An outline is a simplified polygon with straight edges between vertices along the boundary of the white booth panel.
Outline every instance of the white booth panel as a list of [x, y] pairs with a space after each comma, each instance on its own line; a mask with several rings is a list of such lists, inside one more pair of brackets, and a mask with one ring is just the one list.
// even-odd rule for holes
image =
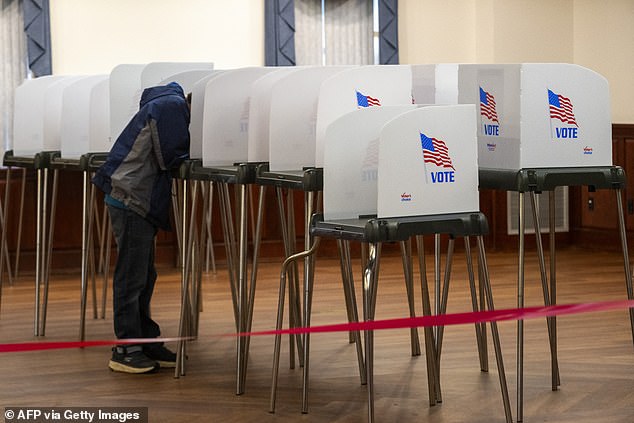
[[116, 140], [122, 131], [139, 109], [139, 104], [143, 89], [158, 85], [163, 81], [172, 76], [189, 70], [213, 70], [213, 63], [159, 62], [145, 64], [124, 64], [116, 66], [110, 73], [110, 89], [111, 131], [112, 143]]
[[612, 146], [609, 89], [607, 80], [597, 73], [577, 65], [567, 64], [513, 64], [509, 65], [460, 65], [459, 76], [459, 103], [472, 103], [478, 105], [478, 128], [480, 167], [508, 169], [558, 167], [612, 166]]
[[110, 121], [109, 78], [106, 79], [93, 86], [90, 98], [90, 113], [89, 138], [90, 152], [109, 152], [112, 146], [110, 135]]
[[301, 68], [295, 67], [279, 67], [274, 71], [262, 76], [253, 83], [251, 87], [249, 106], [249, 127], [248, 136], [247, 159], [250, 162], [267, 162], [269, 159], [269, 136], [270, 120], [271, 96], [273, 85], [278, 81], [288, 75], [298, 71]]
[[202, 159], [203, 122], [205, 99], [205, 93], [207, 82], [221, 74], [223, 70], [215, 70], [210, 74], [202, 78], [195, 82], [191, 90], [192, 94], [192, 99], [189, 132], [190, 130], [190, 158]]
[[381, 131], [379, 145], [378, 188], [377, 217], [394, 217], [428, 215], [479, 211], [479, 203], [476, 124], [475, 105], [454, 105], [452, 106], [425, 106], [415, 110], [401, 114], [385, 125]]
[[15, 156], [31, 156], [42, 151], [42, 147], [44, 143], [44, 124], [45, 102], [45, 92], [48, 87], [58, 81], [67, 77], [63, 76], [43, 76], [38, 78], [26, 80], [19, 86], [15, 89], [14, 116], [14, 136], [12, 148]]
[[273, 87], [271, 94], [269, 140], [269, 167], [271, 171], [298, 170], [315, 164], [317, 104], [320, 88], [323, 81], [337, 73], [352, 67], [347, 66], [327, 66], [325, 67], [311, 67], [301, 68], [276, 82]]
[[196, 69], [192, 70], [189, 70], [177, 73], [169, 76], [165, 79], [161, 80], [157, 85], [165, 85], [171, 82], [175, 82], [179, 84], [182, 88], [185, 94], [191, 93], [195, 84], [200, 80], [208, 76], [212, 75], [215, 71], [211, 69]]
[[91, 152], [90, 145], [90, 126], [91, 122], [90, 115], [92, 91], [95, 85], [101, 83], [109, 77], [106, 75], [98, 75], [83, 78], [76, 80], [68, 85], [64, 90], [62, 94], [61, 125], [61, 156], [65, 158], [77, 159], [83, 154]]
[[410, 65], [379, 65], [375, 66], [365, 66], [349, 69], [336, 74], [323, 82], [320, 90], [318, 106], [316, 129], [316, 143], [315, 164], [318, 168], [323, 166], [323, 153], [325, 141], [325, 131], [329, 124], [344, 114], [365, 107], [406, 104], [412, 104], [412, 74]]
[[114, 67], [110, 74], [110, 140], [110, 144], [113, 144], [128, 123], [130, 119], [139, 109], [138, 98], [140, 98], [141, 88], [141, 74], [145, 65], [143, 64], [122, 64]]
[[522, 114], [521, 131], [521, 167], [600, 166], [612, 166], [612, 131], [609, 89], [607, 80], [599, 74], [580, 66], [568, 64], [523, 64], [522, 68], [521, 105]]
[[437, 64], [435, 67], [435, 73], [434, 77], [435, 81], [435, 100], [431, 103], [436, 104], [452, 105], [459, 103], [459, 79], [458, 75], [459, 71], [459, 64]]
[[198, 70], [196, 71], [204, 70], [209, 71], [213, 70], [214, 65], [210, 62], [153, 62], [147, 64], [143, 69], [141, 75], [141, 87], [143, 89], [161, 84], [161, 81], [164, 81], [173, 76], [187, 71]]
[[417, 107], [417, 105], [404, 105], [364, 108], [345, 114], [330, 124], [325, 133], [324, 166], [324, 191], [323, 195], [324, 209], [325, 220], [356, 218], [362, 215], [377, 215], [377, 172], [379, 157], [379, 135], [384, 124], [399, 115]]
[[75, 82], [86, 78], [86, 76], [69, 76], [50, 85], [45, 92], [44, 128], [43, 145], [35, 147], [40, 147], [40, 151], [57, 151], [61, 150], [61, 133], [62, 115], [63, 99], [65, 90]]
[[433, 104], [437, 103], [436, 98], [436, 65], [430, 64], [424, 65], [411, 65], [412, 79], [412, 102], [416, 104]]
[[248, 156], [249, 106], [251, 87], [254, 82], [266, 73], [274, 71], [276, 68], [266, 67], [253, 67], [226, 71], [217, 77], [208, 81], [205, 92], [203, 124], [203, 140], [202, 153], [204, 166], [232, 165], [238, 162], [246, 162]]

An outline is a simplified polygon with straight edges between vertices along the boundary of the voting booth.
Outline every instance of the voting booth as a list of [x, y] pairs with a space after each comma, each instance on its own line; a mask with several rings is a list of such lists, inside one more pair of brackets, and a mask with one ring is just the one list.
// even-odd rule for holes
[[342, 66], [312, 67], [300, 68], [275, 82], [272, 88], [270, 100], [269, 155], [268, 159], [270, 172], [296, 170], [315, 165], [316, 133], [317, 110], [320, 89], [323, 81], [338, 73], [351, 68]]
[[[252, 83], [249, 98], [249, 128], [247, 138], [247, 162], [265, 162], [269, 160], [270, 129], [271, 103], [272, 89], [276, 82], [297, 71], [301, 68], [293, 67], [280, 67], [273, 71], [262, 76]], [[286, 122], [290, 122], [292, 119], [289, 115]]]
[[329, 125], [340, 116], [360, 108], [388, 105], [412, 104], [412, 74], [410, 65], [379, 65], [375, 66], [363, 66], [342, 71], [325, 80], [320, 88], [317, 112], [315, 166], [323, 168], [323, 159], [325, 139], [325, 133]]
[[203, 129], [203, 123], [205, 103], [205, 93], [207, 82], [212, 79], [220, 75], [224, 71], [220, 70], [214, 70], [214, 71], [195, 82], [191, 88], [192, 98], [190, 121], [190, 158], [195, 159], [202, 159]]
[[295, 71], [295, 68], [245, 68], [223, 72], [219, 77], [208, 80], [205, 92], [203, 122], [203, 166], [230, 165], [241, 162], [265, 161], [268, 155], [268, 114], [270, 99], [270, 85], [287, 73]]
[[[27, 80], [15, 89], [14, 128], [13, 151], [14, 156], [30, 156], [42, 151], [55, 149], [55, 145], [47, 145], [45, 141], [45, 119], [47, 111], [47, 91], [51, 87], [69, 77], [63, 76], [45, 76]], [[60, 108], [55, 115], [59, 117], [61, 113], [61, 99], [55, 105]], [[51, 110], [54, 102], [50, 102]], [[47, 137], [50, 141], [53, 137]]]
[[[402, 105], [387, 107], [362, 109], [343, 115], [329, 125], [325, 133], [324, 158], [324, 213], [314, 215], [309, 231], [313, 237], [330, 237], [342, 241], [359, 241], [369, 243], [369, 257], [363, 273], [364, 320], [373, 321], [378, 279], [378, 244], [385, 242], [401, 242], [408, 293], [412, 292], [411, 259], [406, 253], [411, 237], [426, 234], [450, 234], [447, 261], [452, 257], [454, 237], [465, 237], [465, 248], [470, 257], [469, 236], [477, 237], [481, 275], [486, 298], [479, 299], [493, 310], [493, 299], [489, 282], [482, 236], [488, 231], [486, 219], [478, 210], [478, 179], [475, 105], [431, 106]], [[430, 404], [441, 400], [438, 372], [442, 339], [442, 327], [438, 327], [435, 335], [426, 327], [426, 347]], [[373, 332], [369, 329], [365, 334], [365, 368], [368, 393], [368, 421], [374, 422], [373, 347]], [[497, 324], [491, 326], [506, 421], [511, 423], [510, 405]], [[279, 334], [276, 338], [270, 411], [274, 411], [277, 370], [279, 363]], [[280, 292], [284, 292], [285, 283], [284, 268], [293, 258], [315, 254], [316, 242], [309, 249], [286, 260], [281, 273]], [[280, 295], [276, 329], [282, 329], [284, 296]], [[476, 329], [482, 367], [484, 361], [483, 332]], [[444, 296], [436, 313], [443, 314], [446, 309], [446, 297], [449, 287], [445, 279]], [[428, 291], [423, 288], [425, 314], [431, 314]], [[310, 326], [310, 303], [305, 311], [304, 326]], [[304, 393], [306, 391], [308, 360], [304, 360]], [[471, 282], [474, 276], [470, 258], [467, 262]], [[440, 279], [437, 275], [436, 293], [440, 293]]]
[[208, 81], [205, 92], [203, 126], [203, 166], [232, 165], [236, 163], [248, 161], [249, 106], [252, 84], [258, 79], [268, 73], [275, 71], [275, 68], [253, 67], [226, 71]]
[[478, 105], [479, 166], [485, 168], [519, 169], [528, 168], [612, 166], [611, 118], [608, 81], [597, 73], [581, 66], [570, 64], [532, 64], [479, 65], [438, 65], [439, 74], [445, 78], [436, 86], [453, 93], [455, 71], [458, 67], [458, 102]]
[[62, 96], [61, 129], [61, 157], [78, 160], [83, 154], [91, 152], [107, 152], [109, 132], [109, 114], [108, 75], [97, 75], [82, 78], [73, 82], [64, 89]]
[[[379, 217], [415, 216], [479, 211], [478, 175], [477, 156], [477, 146], [475, 134], [475, 118], [472, 107], [437, 106], [432, 108], [437, 113], [409, 113], [387, 124], [382, 130], [379, 144], [378, 193], [377, 213]], [[395, 166], [394, 163], [407, 163], [402, 166]]]
[[[416, 105], [400, 105], [361, 109], [345, 114], [330, 125], [326, 132], [326, 142], [324, 154], [324, 220], [345, 219], [357, 219], [361, 216], [370, 216], [377, 215], [377, 189], [379, 170], [379, 137], [382, 127], [388, 122], [404, 112], [415, 109]], [[399, 157], [393, 163], [400, 163], [405, 157]], [[416, 155], [421, 155], [419, 150]]]
[[[545, 306], [556, 303], [555, 188], [583, 185], [591, 190], [604, 189], [614, 190], [618, 215], [628, 297], [632, 298], [632, 280], [622, 206], [621, 193], [625, 185], [625, 175], [622, 168], [612, 165], [612, 144], [609, 91], [607, 81], [599, 74], [577, 65], [567, 64], [509, 64], [505, 65], [458, 65], [458, 102], [476, 104], [478, 124], [479, 185], [481, 189], [494, 189], [518, 193], [519, 212], [517, 218], [519, 236], [518, 291], [518, 308], [524, 307], [524, 262], [526, 209], [531, 209], [536, 235], [536, 244]], [[547, 192], [551, 210], [548, 221], [550, 240], [550, 276], [547, 275], [539, 218], [538, 196]], [[523, 321], [519, 320], [517, 331], [517, 392], [517, 420], [523, 420]], [[555, 318], [547, 318], [547, 323], [551, 356], [551, 388], [556, 391], [560, 384], [557, 350], [557, 328]], [[445, 67], [451, 77], [444, 78], [446, 91], [455, 92], [455, 67]], [[630, 324], [634, 333], [634, 310], [630, 310]]]

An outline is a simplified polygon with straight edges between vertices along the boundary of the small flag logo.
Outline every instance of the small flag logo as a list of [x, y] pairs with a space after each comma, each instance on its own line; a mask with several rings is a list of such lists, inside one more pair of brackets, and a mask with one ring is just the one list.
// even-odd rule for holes
[[444, 141], [428, 137], [421, 132], [420, 135], [421, 143], [423, 154], [424, 162], [433, 164], [440, 167], [450, 168], [455, 170], [448, 152], [448, 149]]
[[573, 110], [573, 106], [572, 101], [568, 98], [554, 92], [548, 89], [548, 96], [550, 115], [550, 119], [557, 119], [565, 123], [573, 124], [578, 127]]
[[480, 87], [479, 89], [480, 93], [480, 111], [482, 116], [484, 116], [492, 122], [499, 123], [498, 116], [496, 110], [496, 104], [495, 99], [493, 95], [487, 92]]
[[376, 98], [369, 96], [365, 95], [358, 91], [356, 91], [357, 101], [358, 107], [362, 107], [381, 106], [380, 100]]

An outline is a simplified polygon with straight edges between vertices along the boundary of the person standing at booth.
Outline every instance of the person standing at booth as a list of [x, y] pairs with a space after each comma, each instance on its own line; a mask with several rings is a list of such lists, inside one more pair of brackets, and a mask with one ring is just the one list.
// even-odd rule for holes
[[[190, 101], [185, 97], [182, 87], [175, 82], [167, 85], [147, 88], [142, 93], [139, 110], [124, 129], [113, 145], [104, 164], [96, 172], [91, 182], [103, 191], [118, 249], [117, 259], [113, 279], [113, 311], [114, 329], [117, 339], [155, 338], [160, 336], [160, 326], [151, 318], [150, 305], [157, 275], [154, 262], [154, 252], [155, 239], [158, 229], [170, 230], [169, 210], [171, 202], [171, 170], [189, 157], [189, 144]], [[132, 373], [147, 373], [162, 367], [175, 367], [176, 355], [160, 342], [118, 345], [113, 347], [109, 367], [113, 371]]]

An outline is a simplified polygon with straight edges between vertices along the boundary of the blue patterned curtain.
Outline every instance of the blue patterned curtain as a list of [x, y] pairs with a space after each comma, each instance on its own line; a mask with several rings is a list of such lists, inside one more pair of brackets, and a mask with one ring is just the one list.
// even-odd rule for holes
[[293, 66], [296, 64], [295, 53], [295, 44], [294, 40], [295, 32], [294, 5], [294, 0], [265, 0], [265, 64], [268, 66]]
[[398, 0], [379, 0], [378, 6], [379, 10], [379, 58], [380, 64], [399, 64], [398, 51], [398, 19], [397, 6]]
[[29, 67], [34, 76], [50, 75], [52, 71], [50, 29], [49, 0], [23, 0], [23, 8], [24, 28], [27, 38], [27, 44]]

